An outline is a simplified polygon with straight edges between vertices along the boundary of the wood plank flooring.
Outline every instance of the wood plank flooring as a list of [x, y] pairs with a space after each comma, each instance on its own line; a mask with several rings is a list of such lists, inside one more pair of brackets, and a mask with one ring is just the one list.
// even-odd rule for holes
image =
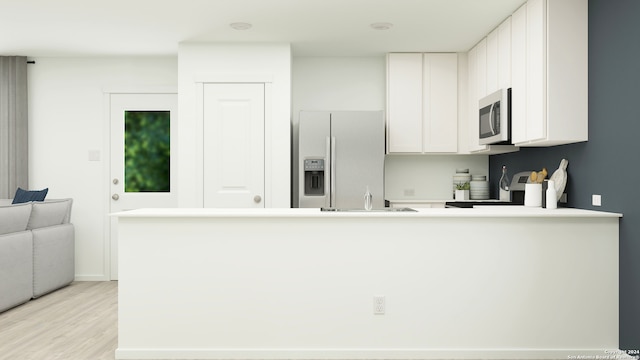
[[4, 312], [0, 314], [0, 360], [112, 360], [117, 346], [117, 281], [109, 282], [75, 282], [64, 288]]

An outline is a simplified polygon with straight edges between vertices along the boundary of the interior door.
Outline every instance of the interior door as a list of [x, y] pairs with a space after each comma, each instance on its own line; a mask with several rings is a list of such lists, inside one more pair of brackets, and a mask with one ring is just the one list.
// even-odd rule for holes
[[229, 208], [264, 208], [264, 145], [265, 93], [264, 84], [253, 84], [208, 83], [203, 86], [203, 185], [204, 207]]
[[[177, 94], [110, 94], [110, 197], [110, 212], [117, 212], [141, 208], [168, 207], [177, 207], [177, 183], [175, 145], [177, 122]], [[112, 219], [110, 230], [110, 276], [112, 280], [118, 280], [118, 236], [116, 219]]]

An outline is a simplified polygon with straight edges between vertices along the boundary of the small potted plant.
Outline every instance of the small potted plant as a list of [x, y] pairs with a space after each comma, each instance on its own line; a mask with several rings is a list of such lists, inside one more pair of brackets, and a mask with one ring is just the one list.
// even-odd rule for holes
[[455, 196], [455, 200], [458, 201], [462, 201], [469, 200], [469, 195], [470, 183], [468, 182], [463, 182], [465, 183], [460, 183], [456, 184]]

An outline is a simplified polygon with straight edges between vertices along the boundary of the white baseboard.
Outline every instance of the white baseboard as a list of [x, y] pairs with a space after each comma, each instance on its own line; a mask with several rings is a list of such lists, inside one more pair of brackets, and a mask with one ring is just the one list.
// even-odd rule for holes
[[139, 360], [148, 359], [261, 359], [269, 360], [288, 359], [318, 360], [323, 359], [367, 359], [371, 360], [394, 359], [495, 359], [500, 360], [537, 359], [541, 360], [578, 359], [634, 359], [623, 351], [616, 349], [591, 349], [587, 350], [557, 349], [550, 350], [524, 349], [429, 349], [128, 349], [118, 348], [115, 353], [115, 359]]
[[75, 275], [74, 281], [110, 281], [109, 277], [105, 275]]

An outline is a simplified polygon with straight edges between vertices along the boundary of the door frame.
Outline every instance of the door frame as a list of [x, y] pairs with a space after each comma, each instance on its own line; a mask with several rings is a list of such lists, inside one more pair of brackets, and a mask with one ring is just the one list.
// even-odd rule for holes
[[194, 77], [196, 100], [196, 110], [195, 114], [196, 124], [196, 132], [200, 136], [196, 136], [195, 142], [196, 152], [195, 161], [197, 165], [195, 171], [195, 193], [200, 207], [204, 207], [204, 139], [201, 135], [204, 134], [204, 84], [222, 84], [226, 83], [239, 84], [247, 84], [251, 83], [264, 85], [264, 197], [264, 208], [272, 207], [272, 168], [271, 164], [273, 141], [271, 132], [273, 127], [272, 124], [273, 103], [272, 99], [273, 95], [273, 75], [266, 73], [259, 74], [229, 73], [220, 73], [218, 74], [199, 74]]
[[[110, 200], [111, 196], [111, 181], [110, 177], [111, 173], [111, 95], [124, 94], [130, 94], [134, 95], [143, 94], [178, 94], [178, 90], [177, 86], [134, 86], [126, 87], [103, 88], [103, 131], [104, 135], [103, 140], [103, 182], [102, 192], [104, 201], [103, 204], [104, 213], [103, 224], [104, 229], [103, 236], [103, 272], [102, 276], [96, 276], [94, 280], [103, 281], [112, 281], [111, 274], [111, 218], [110, 214], [111, 204]], [[176, 156], [173, 160], [177, 162], [179, 158]], [[175, 139], [177, 148], [177, 143], [178, 139]], [[178, 188], [176, 185], [176, 192]]]

